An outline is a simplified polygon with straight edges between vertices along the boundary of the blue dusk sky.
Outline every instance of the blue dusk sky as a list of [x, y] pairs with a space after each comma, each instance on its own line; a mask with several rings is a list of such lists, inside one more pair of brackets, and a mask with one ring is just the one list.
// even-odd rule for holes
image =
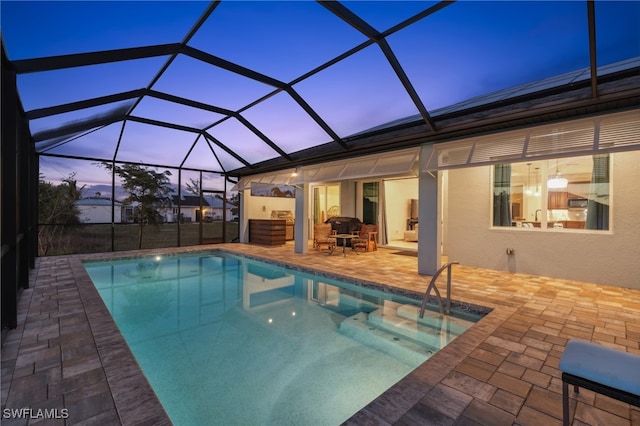
[[[323, 65], [370, 40], [321, 4], [311, 1], [222, 1], [188, 42], [187, 46], [236, 64], [283, 83], [293, 83], [293, 88], [337, 136], [344, 138], [382, 124], [418, 114], [418, 110], [379, 46], [374, 43], [317, 72]], [[164, 56], [18, 75], [18, 90], [25, 112], [143, 88], [222, 108], [221, 112], [208, 111], [148, 96], [95, 107], [31, 120], [32, 135], [117, 112], [203, 130], [251, 164], [280, 156], [242, 121], [225, 116], [224, 109], [238, 113], [286, 154], [333, 141], [331, 136], [287, 92], [278, 92], [274, 87], [180, 53], [154, 83], [154, 79], [171, 58]], [[439, 109], [480, 96], [589, 67], [589, 44], [586, 1], [459, 1], [386, 36], [387, 42], [428, 112], [436, 117]], [[11, 61], [108, 50], [183, 42], [210, 3], [195, 1], [70, 1], [0, 1], [2, 39]], [[221, 172], [243, 167], [240, 161], [195, 133], [127, 120], [123, 130], [122, 121], [65, 138], [38, 141], [39, 152], [111, 160], [117, 148], [116, 159]], [[597, 61], [599, 67], [640, 56], [640, 1], [595, 1]], [[438, 3], [429, 1], [346, 1], [341, 3], [378, 32], [382, 33]], [[79, 181], [92, 185], [110, 183], [110, 176], [90, 162], [48, 156], [41, 161], [42, 173], [53, 182], [75, 171]]]

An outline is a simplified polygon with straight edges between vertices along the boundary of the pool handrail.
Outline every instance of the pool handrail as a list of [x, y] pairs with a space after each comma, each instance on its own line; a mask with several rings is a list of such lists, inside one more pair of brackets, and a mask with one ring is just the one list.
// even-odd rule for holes
[[423, 318], [427, 302], [429, 299], [431, 290], [432, 288], [435, 292], [441, 316], [445, 314], [445, 310], [442, 303], [442, 298], [438, 289], [435, 283], [440, 274], [446, 269], [447, 271], [447, 281], [446, 310], [446, 314], [449, 315], [451, 311], [451, 266], [460, 263], [457, 261], [451, 261], [439, 268], [433, 276], [428, 286], [422, 301], [421, 310], [420, 308], [419, 318]]

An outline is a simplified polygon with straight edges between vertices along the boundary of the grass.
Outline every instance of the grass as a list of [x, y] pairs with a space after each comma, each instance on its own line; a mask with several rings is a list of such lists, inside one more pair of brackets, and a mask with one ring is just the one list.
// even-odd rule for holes
[[[64, 226], [61, 233], [49, 242], [49, 246], [46, 254], [41, 250], [40, 255], [58, 255], [108, 252], [112, 251], [111, 238], [112, 232], [110, 224], [99, 224], [97, 225], [86, 225]], [[200, 241], [200, 223], [188, 223], [182, 224], [168, 223], [159, 225], [146, 225], [143, 230], [142, 249], [198, 245]], [[114, 251], [121, 251], [138, 249], [138, 234], [139, 228], [137, 224], [116, 224], [114, 228]], [[204, 243], [213, 242], [222, 242], [222, 222], [215, 222], [211, 223], [202, 223]], [[225, 242], [231, 242], [238, 237], [238, 222], [226, 222], [226, 231]], [[180, 227], [180, 243], [178, 243], [178, 227]]]

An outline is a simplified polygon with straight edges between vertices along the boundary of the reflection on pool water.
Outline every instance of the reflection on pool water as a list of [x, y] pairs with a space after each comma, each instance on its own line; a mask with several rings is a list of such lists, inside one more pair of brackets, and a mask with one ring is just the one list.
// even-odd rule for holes
[[223, 424], [227, 425], [292, 424], [334, 425], [343, 422], [471, 326], [480, 317], [462, 313], [442, 318], [437, 312], [428, 312], [418, 321], [418, 301], [221, 252], [201, 252], [196, 254], [104, 261], [86, 262], [85, 267], [146, 376], [175, 425]]

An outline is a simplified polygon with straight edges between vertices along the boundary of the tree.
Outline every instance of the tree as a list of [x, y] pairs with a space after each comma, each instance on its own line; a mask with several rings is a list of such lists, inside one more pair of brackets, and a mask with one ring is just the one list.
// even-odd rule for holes
[[236, 193], [232, 193], [228, 198], [228, 201], [232, 204], [236, 206], [238, 206], [240, 202], [240, 195], [238, 192], [234, 192]]
[[81, 198], [84, 187], [78, 188], [75, 178], [75, 173], [71, 173], [67, 178], [62, 179], [62, 183], [58, 185], [46, 181], [40, 176], [38, 192], [39, 200], [38, 211], [39, 215], [38, 220], [40, 225], [38, 231], [38, 243], [40, 255], [47, 255], [54, 244], [62, 241], [62, 234], [66, 225], [74, 225], [79, 224], [78, 216], [79, 212], [74, 202]]
[[169, 195], [172, 191], [169, 178], [171, 171], [158, 172], [136, 164], [127, 164], [120, 166], [107, 162], [101, 162], [103, 167], [118, 175], [123, 183], [122, 188], [129, 193], [128, 197], [123, 200], [123, 204], [135, 204], [135, 220], [139, 223], [138, 242], [138, 249], [142, 248], [143, 229], [145, 224], [152, 224], [157, 223], [161, 220], [156, 209], [170, 205], [170, 199]]
[[200, 181], [201, 180], [197, 179], [189, 178], [190, 182], [186, 183], [186, 187], [187, 191], [198, 196], [200, 196], [201, 189], [200, 188]]
[[237, 192], [230, 195], [232, 196], [228, 197], [228, 202], [232, 205], [231, 209], [232, 217], [232, 219], [234, 215], [237, 218], [239, 215], [240, 195], [241, 194], [237, 193]]

